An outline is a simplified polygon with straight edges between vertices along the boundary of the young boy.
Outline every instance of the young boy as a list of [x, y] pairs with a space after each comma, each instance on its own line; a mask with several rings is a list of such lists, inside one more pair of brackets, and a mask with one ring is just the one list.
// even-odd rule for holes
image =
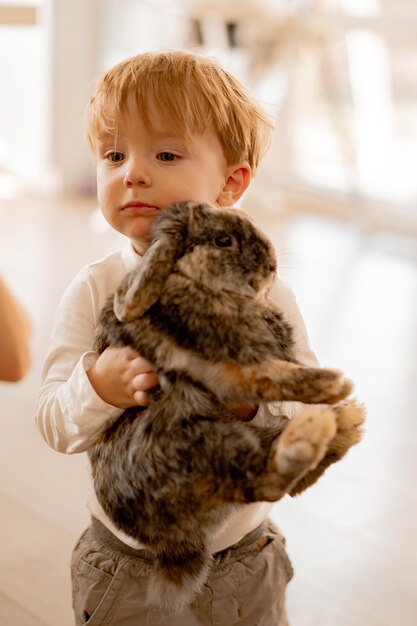
[[[128, 407], [148, 405], [148, 392], [159, 383], [151, 365], [130, 348], [108, 348], [99, 356], [92, 350], [96, 320], [107, 297], [129, 270], [140, 263], [148, 245], [149, 228], [155, 216], [175, 201], [188, 199], [232, 207], [246, 190], [267, 147], [273, 124], [237, 81], [210, 59], [183, 52], [143, 53], [124, 62], [107, 72], [99, 81], [88, 108], [88, 139], [97, 164], [97, 183], [100, 208], [111, 226], [130, 240], [126, 248], [84, 268], [70, 284], [59, 305], [45, 366], [36, 415], [39, 431], [51, 447], [68, 454], [90, 450], [101, 432]], [[152, 566], [152, 555], [112, 525], [93, 494], [88, 504], [93, 522], [79, 540], [72, 558], [73, 601], [77, 624], [135, 626], [146, 624], [240, 626], [285, 626], [286, 622], [284, 602], [285, 587], [292, 574], [282, 537], [268, 520], [269, 503], [254, 503], [238, 509], [213, 540], [213, 570], [201, 595], [178, 615], [163, 616], [147, 606], [147, 573]], [[292, 293], [279, 282], [277, 288], [280, 305], [295, 329], [297, 358], [306, 365], [318, 364], [308, 344], [305, 328]], [[232, 407], [237, 419], [264, 419], [274, 407]]]

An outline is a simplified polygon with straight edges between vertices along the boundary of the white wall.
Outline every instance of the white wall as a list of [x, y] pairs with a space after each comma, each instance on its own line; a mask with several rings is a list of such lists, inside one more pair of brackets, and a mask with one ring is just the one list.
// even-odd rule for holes
[[[47, 97], [46, 26], [42, 23], [35, 25], [16, 25], [4, 24], [0, 25], [0, 171], [16, 174], [26, 181], [40, 179], [48, 161], [47, 130], [48, 123], [47, 114], [48, 106]], [[32, 3], [41, 7], [41, 1]]]
[[51, 114], [50, 137], [50, 157], [63, 190], [79, 190], [93, 174], [93, 165], [84, 136], [84, 113], [97, 71], [97, 35], [98, 23], [97, 16], [98, 0], [50, 0], [48, 17], [50, 38], [50, 65], [49, 69], [50, 81], [50, 106]]
[[100, 25], [99, 44], [99, 67], [100, 71], [104, 70], [127, 57], [149, 50], [177, 48], [182, 46], [186, 35], [187, 23], [183, 16], [183, 13], [174, 0], [100, 0], [99, 5], [98, 17]]
[[36, 26], [0, 26], [0, 172], [16, 175], [22, 185], [50, 193], [71, 190], [78, 190], [93, 173], [93, 166], [84, 138], [84, 111], [97, 69], [97, 0], [35, 0], [32, 4], [38, 7]]

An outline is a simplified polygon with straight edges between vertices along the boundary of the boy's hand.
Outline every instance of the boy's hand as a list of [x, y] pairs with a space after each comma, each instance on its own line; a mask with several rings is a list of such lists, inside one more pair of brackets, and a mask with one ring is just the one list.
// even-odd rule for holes
[[129, 347], [108, 347], [99, 357], [96, 362], [87, 372], [90, 382], [97, 394], [106, 402], [121, 409], [125, 409], [134, 406], [145, 406], [149, 404], [148, 392], [158, 386], [158, 378], [150, 363], [140, 356], [138, 352]]
[[227, 406], [228, 410], [238, 419], [246, 422], [252, 420], [255, 416], [257, 412], [259, 407], [255, 406], [239, 405], [234, 404]]

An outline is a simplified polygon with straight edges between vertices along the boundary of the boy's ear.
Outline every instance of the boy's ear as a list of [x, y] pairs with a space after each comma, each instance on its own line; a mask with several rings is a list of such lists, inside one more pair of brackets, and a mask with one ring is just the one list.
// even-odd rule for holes
[[217, 199], [217, 203], [219, 206], [226, 207], [233, 206], [240, 198], [249, 185], [251, 178], [251, 169], [248, 163], [243, 162], [235, 165], [228, 166], [226, 170], [226, 176], [224, 186]]

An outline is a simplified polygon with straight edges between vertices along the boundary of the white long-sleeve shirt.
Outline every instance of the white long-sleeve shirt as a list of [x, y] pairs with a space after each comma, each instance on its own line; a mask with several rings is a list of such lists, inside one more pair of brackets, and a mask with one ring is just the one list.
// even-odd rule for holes
[[[130, 243], [127, 247], [83, 268], [69, 285], [58, 306], [47, 355], [42, 374], [42, 382], [37, 405], [35, 418], [39, 431], [48, 444], [57, 451], [69, 454], [87, 451], [92, 447], [108, 424], [118, 418], [123, 411], [103, 401], [94, 390], [86, 373], [99, 356], [92, 349], [98, 316], [109, 294], [113, 292], [126, 273], [142, 262]], [[265, 520], [271, 507], [270, 503], [261, 502], [242, 506], [227, 520], [212, 543], [213, 553], [236, 543]], [[304, 323], [291, 290], [278, 281], [274, 296], [286, 320], [293, 326], [296, 356], [302, 364], [317, 366], [317, 360], [310, 348]], [[132, 547], [139, 548], [139, 544], [114, 527], [98, 503], [93, 488], [88, 504], [89, 511], [120, 539]], [[254, 421], [260, 423], [280, 412], [290, 416], [297, 411], [297, 403], [281, 403], [280, 408], [270, 404], [261, 406]]]

